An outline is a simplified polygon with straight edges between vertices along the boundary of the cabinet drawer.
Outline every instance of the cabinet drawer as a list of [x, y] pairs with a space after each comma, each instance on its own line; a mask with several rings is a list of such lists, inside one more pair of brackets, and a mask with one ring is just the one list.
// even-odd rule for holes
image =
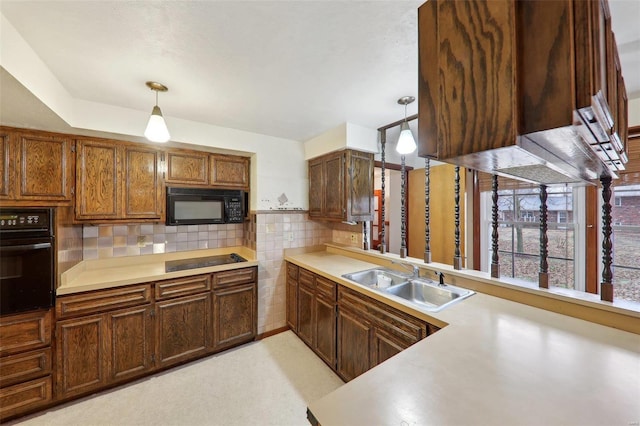
[[49, 374], [51, 371], [51, 348], [45, 348], [10, 356], [0, 358], [0, 386], [6, 386], [11, 385], [29, 380]]
[[299, 284], [311, 289], [315, 289], [316, 285], [313, 273], [305, 269], [301, 268], [299, 268]]
[[47, 404], [52, 401], [52, 380], [50, 375], [45, 377], [7, 387], [0, 389], [0, 419], [21, 414]]
[[92, 314], [104, 311], [122, 308], [151, 302], [151, 284], [140, 285], [116, 288], [108, 290], [104, 290], [59, 297], [56, 302], [56, 311], [58, 319], [81, 315]]
[[334, 282], [320, 276], [316, 276], [316, 286], [317, 294], [320, 295], [325, 296], [331, 300], [335, 302], [336, 300], [336, 289], [337, 285]]
[[218, 288], [226, 287], [238, 284], [247, 283], [256, 281], [256, 268], [254, 267], [248, 268], [236, 269], [214, 273], [213, 277], [214, 281], [213, 287], [217, 289]]
[[287, 276], [292, 279], [295, 280], [299, 279], [298, 278], [298, 266], [294, 264], [288, 263], [287, 264]]
[[48, 310], [8, 316], [0, 318], [0, 356], [12, 354], [50, 345], [51, 339], [52, 310]]
[[347, 306], [351, 309], [359, 312], [371, 321], [378, 327], [408, 342], [414, 343], [427, 336], [427, 323], [389, 306], [385, 304], [346, 288], [341, 287], [338, 292], [338, 302], [340, 306]]
[[203, 292], [210, 291], [211, 285], [210, 274], [202, 275], [158, 282], [155, 286], [155, 296], [156, 300], [163, 300], [169, 298], [189, 295]]

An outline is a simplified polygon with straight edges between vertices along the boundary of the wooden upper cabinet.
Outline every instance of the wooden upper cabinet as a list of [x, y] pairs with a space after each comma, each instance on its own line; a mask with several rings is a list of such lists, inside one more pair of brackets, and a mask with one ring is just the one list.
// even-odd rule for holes
[[120, 200], [118, 195], [119, 169], [119, 153], [115, 144], [111, 142], [84, 140], [77, 140], [76, 145], [76, 184], [77, 188], [75, 213], [77, 219], [118, 219], [120, 212]]
[[148, 220], [161, 221], [163, 214], [163, 187], [161, 177], [158, 171], [160, 164], [160, 152], [153, 148], [135, 144], [123, 144], [116, 141], [102, 140], [77, 140], [76, 145], [76, 220], [97, 222], [119, 220]]
[[20, 204], [30, 203], [29, 205], [68, 204], [72, 200], [73, 190], [73, 165], [72, 140], [64, 135], [56, 135], [44, 132], [26, 131], [20, 131], [16, 129], [0, 128], [0, 154], [3, 158], [0, 162], [0, 199], [14, 200]]
[[10, 189], [11, 185], [10, 178], [12, 176], [11, 169], [10, 136], [9, 132], [0, 131], [0, 156], [2, 157], [0, 160], [0, 199], [6, 199], [11, 196]]
[[122, 187], [124, 214], [124, 218], [161, 218], [163, 210], [163, 187], [158, 170], [160, 163], [160, 153], [154, 148], [136, 147], [124, 147], [123, 188]]
[[373, 177], [374, 159], [373, 154], [350, 150], [343, 150], [309, 160], [309, 214], [312, 219], [343, 221], [359, 221], [372, 220], [374, 212], [373, 205]]
[[249, 190], [249, 159], [245, 157], [211, 154], [209, 158], [210, 174], [210, 184], [215, 186], [245, 189]]
[[208, 175], [209, 163], [209, 154], [203, 152], [180, 150], [170, 150], [166, 152], [166, 170], [165, 183], [170, 184], [203, 185], [208, 185], [209, 181]]

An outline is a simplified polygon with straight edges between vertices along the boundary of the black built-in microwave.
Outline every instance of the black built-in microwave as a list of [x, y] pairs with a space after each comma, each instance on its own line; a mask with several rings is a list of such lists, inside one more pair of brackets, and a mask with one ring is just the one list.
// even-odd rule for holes
[[166, 225], [175, 225], [212, 224], [237, 223], [243, 223], [245, 216], [245, 207], [247, 200], [247, 192], [240, 190], [210, 189], [202, 188], [186, 188], [168, 187], [166, 197], [167, 206], [166, 211]]

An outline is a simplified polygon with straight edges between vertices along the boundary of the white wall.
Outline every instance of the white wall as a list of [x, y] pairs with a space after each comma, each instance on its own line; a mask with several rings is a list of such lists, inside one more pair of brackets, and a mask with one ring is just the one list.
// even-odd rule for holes
[[628, 105], [628, 123], [629, 127], [638, 126], [640, 125], [640, 97], [635, 99], [629, 100]]
[[304, 143], [305, 153], [305, 159], [310, 159], [335, 151], [341, 150], [346, 148], [375, 153], [378, 149], [377, 144], [377, 130], [371, 129], [351, 123], [344, 123], [334, 128], [309, 140]]

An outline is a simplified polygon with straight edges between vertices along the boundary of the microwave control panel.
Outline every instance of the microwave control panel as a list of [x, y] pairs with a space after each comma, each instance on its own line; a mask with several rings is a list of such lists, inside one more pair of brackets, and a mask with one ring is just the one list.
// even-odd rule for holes
[[241, 198], [232, 197], [228, 199], [226, 208], [227, 218], [226, 223], [242, 223], [244, 220], [243, 203]]

